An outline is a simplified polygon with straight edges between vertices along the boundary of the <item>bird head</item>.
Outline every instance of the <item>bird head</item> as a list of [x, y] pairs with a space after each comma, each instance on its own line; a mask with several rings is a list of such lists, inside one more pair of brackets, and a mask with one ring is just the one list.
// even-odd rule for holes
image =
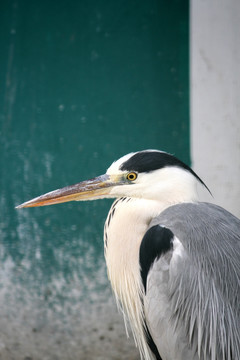
[[120, 197], [141, 198], [169, 203], [170, 204], [185, 201], [193, 201], [197, 199], [196, 190], [196, 183], [199, 182], [206, 187], [200, 178], [194, 173], [192, 169], [175, 157], [167, 153], [155, 150], [146, 150], [125, 155], [111, 165], [104, 175], [50, 192], [35, 198], [16, 207], [18, 208], [43, 206], [71, 201], [78, 201], [91, 200], [103, 198], [116, 198]]

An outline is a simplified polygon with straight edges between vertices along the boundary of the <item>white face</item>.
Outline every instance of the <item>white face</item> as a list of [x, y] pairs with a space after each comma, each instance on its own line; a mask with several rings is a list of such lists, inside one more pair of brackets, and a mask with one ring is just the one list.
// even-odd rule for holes
[[[196, 188], [196, 178], [188, 171], [179, 167], [173, 166], [167, 166], [163, 168], [147, 172], [141, 172], [139, 173], [133, 170], [131, 171], [120, 170], [121, 166], [136, 153], [130, 153], [115, 161], [108, 169], [106, 173], [110, 176], [111, 179], [121, 179], [124, 184], [113, 187], [109, 193], [110, 197], [122, 197], [141, 198], [166, 202], [173, 203], [180, 201], [193, 201], [197, 199]], [[157, 150], [148, 150], [152, 152]], [[136, 180], [134, 175], [134, 174], [136, 174]]]

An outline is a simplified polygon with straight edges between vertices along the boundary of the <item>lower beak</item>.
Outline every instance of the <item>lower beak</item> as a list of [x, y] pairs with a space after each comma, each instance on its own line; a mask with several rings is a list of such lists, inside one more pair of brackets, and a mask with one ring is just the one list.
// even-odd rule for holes
[[110, 193], [113, 186], [119, 185], [122, 183], [117, 179], [111, 180], [109, 175], [106, 174], [101, 176], [69, 186], [50, 192], [35, 198], [20, 205], [16, 207], [17, 209], [21, 208], [43, 206], [61, 203], [71, 201], [91, 200], [101, 198], [107, 197], [111, 197]]

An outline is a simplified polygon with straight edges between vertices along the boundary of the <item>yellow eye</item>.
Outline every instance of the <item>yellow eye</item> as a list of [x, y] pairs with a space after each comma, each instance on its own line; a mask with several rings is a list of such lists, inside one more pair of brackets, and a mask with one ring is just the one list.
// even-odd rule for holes
[[132, 181], [136, 180], [137, 176], [137, 173], [133, 172], [131, 172], [127, 174], [127, 180]]

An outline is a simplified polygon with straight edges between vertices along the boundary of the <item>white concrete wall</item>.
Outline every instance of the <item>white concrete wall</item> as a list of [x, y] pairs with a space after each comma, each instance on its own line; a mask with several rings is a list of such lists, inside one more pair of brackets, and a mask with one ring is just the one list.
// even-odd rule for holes
[[214, 196], [214, 202], [220, 205], [240, 217], [240, 0], [191, 0], [190, 24], [191, 88], [191, 149], [193, 168], [204, 181], [211, 190]]

